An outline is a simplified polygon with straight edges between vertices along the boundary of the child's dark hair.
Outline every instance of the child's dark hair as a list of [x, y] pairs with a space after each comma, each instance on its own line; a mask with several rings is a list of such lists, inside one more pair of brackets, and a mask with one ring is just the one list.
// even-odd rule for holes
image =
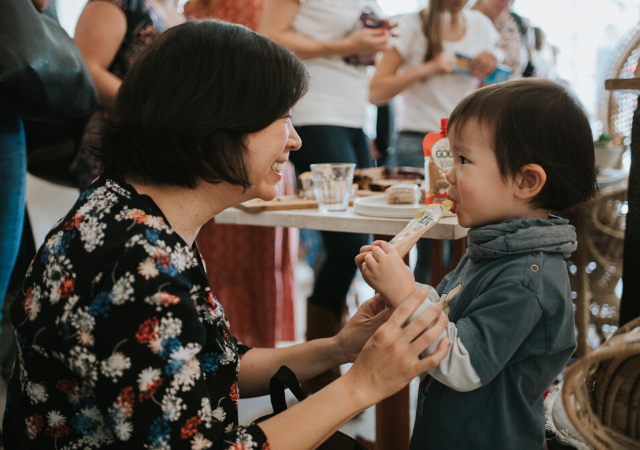
[[504, 178], [514, 177], [525, 164], [538, 164], [546, 171], [547, 179], [542, 189], [530, 202], [533, 207], [559, 211], [565, 210], [593, 198], [597, 192], [595, 157], [592, 134], [588, 120], [580, 103], [567, 89], [556, 83], [548, 80], [527, 79], [511, 81], [488, 86], [471, 93], [458, 104], [450, 116], [448, 126], [458, 137], [468, 119], [477, 120], [480, 127], [493, 131], [493, 144], [500, 172]]
[[117, 94], [115, 107], [103, 130], [103, 143], [98, 153], [105, 167], [121, 175], [158, 184], [194, 188], [200, 179], [211, 183], [226, 182], [246, 188], [250, 186], [245, 156], [247, 151], [244, 141], [248, 134], [259, 131], [286, 115], [308, 89], [308, 74], [302, 62], [287, 49], [245, 27], [215, 20], [205, 20], [178, 25], [161, 34], [144, 51], [125, 76]]

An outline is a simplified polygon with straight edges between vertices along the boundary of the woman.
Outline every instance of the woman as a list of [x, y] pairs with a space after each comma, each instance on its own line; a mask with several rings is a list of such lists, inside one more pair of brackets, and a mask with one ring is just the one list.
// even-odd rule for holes
[[[291, 159], [298, 173], [310, 171], [310, 164], [325, 163], [355, 163], [357, 167], [370, 167], [370, 156], [366, 138], [362, 129], [365, 121], [365, 110], [367, 102], [367, 83], [366, 66], [346, 63], [345, 56], [361, 54], [373, 54], [387, 48], [389, 33], [387, 29], [359, 28], [361, 14], [367, 10], [377, 11], [377, 0], [266, 0], [260, 29], [263, 34], [286, 47], [303, 60], [311, 76], [311, 84], [308, 94], [294, 107], [292, 121], [304, 144], [303, 151], [292, 155]], [[307, 340], [333, 336], [339, 329], [348, 293], [356, 271], [353, 261], [362, 246], [369, 243], [369, 235], [321, 231], [326, 256], [319, 268], [312, 294], [307, 302]], [[333, 371], [303, 386], [307, 392], [314, 392], [339, 376], [339, 371]]]
[[479, 11], [491, 20], [499, 34], [500, 38], [496, 45], [504, 54], [503, 64], [509, 66], [513, 71], [510, 79], [515, 79], [532, 76], [534, 71], [533, 60], [534, 38], [527, 20], [518, 15], [510, 10], [514, 0], [479, 0], [473, 5], [472, 9]]
[[100, 107], [90, 118], [86, 126], [77, 157], [70, 167], [78, 179], [78, 187], [82, 192], [100, 174], [102, 167], [95, 155], [101, 145], [100, 130], [106, 113], [115, 104], [115, 97], [123, 78], [140, 53], [155, 37], [169, 26], [179, 23], [181, 16], [177, 18], [171, 0], [164, 4], [149, 0], [88, 0], [76, 24], [74, 39], [84, 58], [99, 95]]
[[[12, 377], [4, 425], [6, 448], [144, 448], [159, 449], [252, 448], [263, 449], [314, 448], [357, 413], [402, 388], [415, 376], [435, 366], [448, 350], [446, 341], [431, 358], [419, 360], [419, 355], [447, 325], [440, 308], [431, 308], [406, 328], [401, 327], [427, 295], [418, 289], [389, 317], [379, 296], [366, 303], [337, 337], [280, 349], [250, 349], [240, 346], [229, 332], [223, 311], [211, 291], [194, 241], [200, 227], [222, 210], [252, 198], [274, 199], [280, 166], [301, 143], [291, 124], [289, 110], [307, 90], [307, 76], [301, 63], [285, 49], [245, 28], [214, 20], [183, 24], [166, 31], [150, 44], [122, 82], [109, 126], [104, 130], [103, 173], [48, 235], [26, 277], [23, 295], [13, 305], [12, 316], [20, 352]], [[248, 397], [268, 393], [269, 379], [284, 363], [305, 380], [337, 364], [355, 360], [351, 370], [337, 382], [298, 405], [258, 425], [239, 427], [237, 408], [240, 393]], [[437, 316], [436, 325], [421, 334]]]
[[[498, 63], [494, 48], [498, 36], [490, 21], [479, 12], [465, 9], [468, 0], [431, 0], [429, 8], [419, 12], [402, 16], [398, 19], [396, 31], [397, 38], [392, 38], [392, 47], [384, 52], [370, 83], [369, 100], [375, 104], [385, 104], [398, 95], [400, 102], [400, 107], [396, 116], [396, 127], [398, 131], [392, 164], [398, 166], [424, 167], [422, 140], [427, 133], [440, 131], [440, 119], [448, 117], [457, 103], [467, 94], [480, 86], [480, 79], [492, 73]], [[427, 284], [431, 283], [429, 271], [430, 243], [425, 239], [418, 242], [418, 258], [414, 272], [417, 281]], [[471, 77], [452, 73], [457, 64], [456, 53], [471, 57]]]

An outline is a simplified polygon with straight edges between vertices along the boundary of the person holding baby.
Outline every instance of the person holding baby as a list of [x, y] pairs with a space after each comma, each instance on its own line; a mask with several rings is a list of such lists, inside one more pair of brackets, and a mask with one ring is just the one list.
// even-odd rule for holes
[[[448, 130], [454, 165], [447, 178], [451, 185], [449, 195], [461, 226], [469, 227], [467, 251], [455, 270], [447, 275], [416, 313], [435, 301], [441, 303], [450, 322], [440, 338], [447, 337], [451, 343], [446, 358], [422, 379], [410, 449], [450, 449], [541, 448], [544, 440], [545, 420], [542, 395], [567, 363], [576, 346], [571, 290], [564, 259], [577, 249], [575, 230], [566, 221], [549, 213], [573, 207], [594, 197], [597, 191], [593, 144], [588, 120], [578, 100], [563, 87], [548, 80], [518, 80], [485, 87], [464, 98], [450, 116]], [[415, 289], [415, 279], [391, 244], [378, 241], [362, 248], [355, 260], [366, 282], [380, 293], [390, 307], [398, 308], [405, 297]], [[423, 355], [436, 349], [437, 339]]]

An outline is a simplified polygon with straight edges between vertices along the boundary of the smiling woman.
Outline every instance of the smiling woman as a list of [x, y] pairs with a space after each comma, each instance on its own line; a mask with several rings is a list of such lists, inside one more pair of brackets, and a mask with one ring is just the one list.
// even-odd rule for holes
[[[202, 225], [224, 209], [253, 198], [273, 199], [283, 162], [301, 143], [290, 122], [289, 111], [307, 89], [308, 77], [303, 65], [291, 52], [243, 27], [212, 20], [176, 25], [151, 43], [123, 80], [107, 129], [101, 154], [106, 171], [83, 192], [70, 212], [54, 226], [34, 259], [11, 313], [18, 344], [18, 356], [11, 379], [3, 429], [6, 448], [61, 448], [238, 449], [315, 449], [350, 418], [407, 385], [411, 379], [437, 365], [447, 351], [444, 340], [433, 355], [420, 361], [418, 356], [445, 328], [446, 317], [440, 315], [441, 307], [430, 308], [408, 327], [401, 327], [427, 296], [427, 289], [415, 290], [392, 315], [379, 296], [365, 303], [337, 336], [280, 349], [252, 349], [240, 344], [231, 333], [222, 307], [213, 294], [194, 239]], [[238, 398], [268, 394], [270, 377], [285, 363], [303, 381], [346, 362], [354, 363], [348, 374], [302, 403], [257, 425], [238, 426]], [[252, 258], [259, 248], [242, 257]], [[433, 320], [438, 323], [423, 333]]]

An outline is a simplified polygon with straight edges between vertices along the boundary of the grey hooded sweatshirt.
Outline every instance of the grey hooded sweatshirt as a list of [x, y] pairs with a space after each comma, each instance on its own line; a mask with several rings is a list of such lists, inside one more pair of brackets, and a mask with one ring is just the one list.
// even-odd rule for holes
[[[562, 257], [568, 257], [577, 247], [575, 230], [565, 220], [550, 215], [548, 220], [525, 217], [469, 230], [467, 252], [454, 271], [447, 275], [436, 289], [451, 322], [440, 338], [447, 336], [451, 342], [448, 355], [439, 366], [431, 370], [421, 385], [414, 429], [410, 449], [541, 449], [544, 441], [544, 411], [542, 395], [565, 366], [575, 348], [574, 316], [566, 264]], [[437, 296], [430, 296], [412, 318], [428, 307]], [[425, 354], [431, 354], [437, 348], [438, 340], [427, 349]]]

